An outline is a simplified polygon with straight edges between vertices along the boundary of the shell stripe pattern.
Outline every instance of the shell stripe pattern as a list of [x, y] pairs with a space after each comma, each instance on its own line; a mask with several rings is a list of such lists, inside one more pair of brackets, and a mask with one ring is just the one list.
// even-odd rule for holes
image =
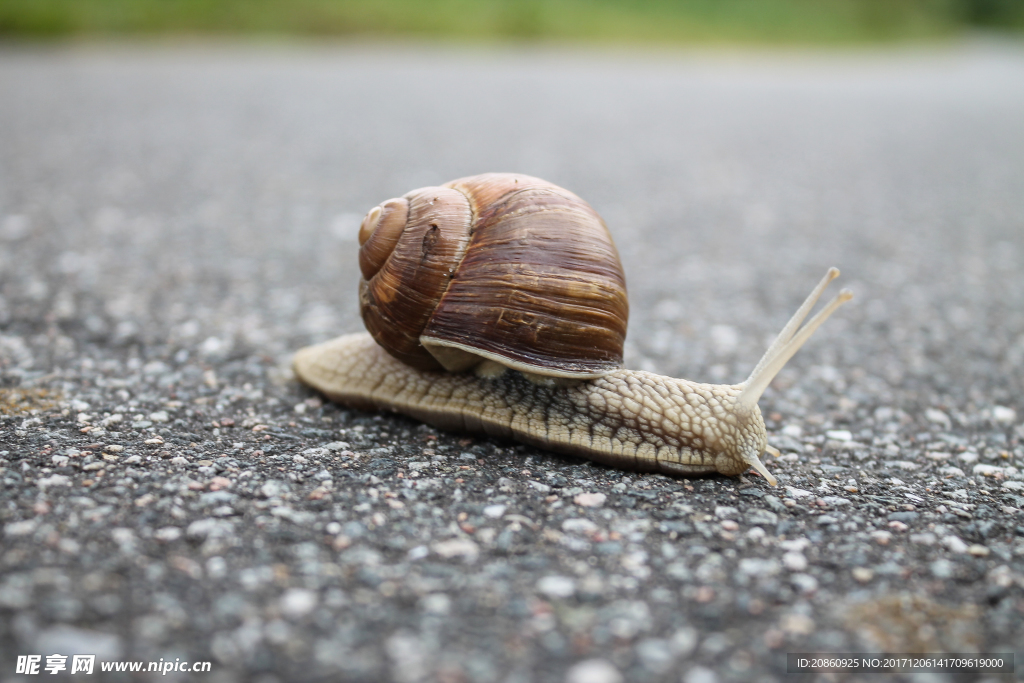
[[[368, 334], [353, 334], [300, 350], [293, 364], [298, 377], [336, 402], [363, 410], [391, 410], [445, 429], [507, 438], [627, 469], [682, 474], [718, 472], [732, 476], [746, 471], [750, 465], [731, 453], [764, 449], [765, 443], [742, 443], [757, 438], [741, 426], [730, 405], [742, 387], [701, 384], [642, 372], [622, 370], [570, 386], [541, 386], [509, 371], [497, 378], [483, 378], [470, 373], [414, 372], [386, 353]], [[759, 411], [752, 417], [762, 424]]]
[[[479, 350], [486, 357], [498, 357], [541, 374], [592, 377], [621, 368], [628, 313], [624, 274], [608, 229], [595, 211], [575, 194], [534, 177], [510, 174], [486, 174], [453, 181], [441, 188], [424, 188], [404, 195], [409, 202], [409, 220], [399, 243], [383, 268], [361, 287], [362, 312], [368, 329], [394, 356], [419, 369], [439, 369], [440, 365], [419, 345], [420, 338], [460, 348]], [[395, 345], [384, 327], [394, 324], [401, 330]]]
[[362, 317], [367, 330], [397, 358], [417, 369], [436, 369], [440, 366], [421, 346], [419, 339], [433, 312], [437, 302], [448, 288], [454, 273], [453, 265], [461, 260], [468, 247], [472, 216], [470, 208], [461, 192], [447, 188], [430, 188], [430, 194], [409, 193], [408, 220], [389, 257], [370, 280], [361, 279], [359, 291]]

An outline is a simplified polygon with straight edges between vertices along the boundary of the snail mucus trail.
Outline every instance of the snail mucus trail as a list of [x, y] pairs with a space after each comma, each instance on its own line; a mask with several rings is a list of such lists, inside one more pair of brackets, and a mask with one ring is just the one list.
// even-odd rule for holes
[[688, 475], [716, 472], [734, 476], [753, 468], [774, 486], [777, 481], [760, 460], [761, 453], [780, 454], [770, 445], [757, 401], [779, 371], [819, 326], [853, 294], [845, 289], [800, 327], [838, 270], [832, 267], [777, 336], [745, 382], [734, 385], [707, 384], [621, 368], [628, 307], [621, 265], [607, 228], [590, 206], [570, 192], [539, 179], [513, 174], [484, 174], [414, 191], [370, 210], [360, 231], [361, 312], [369, 333], [353, 334], [299, 350], [292, 365], [299, 379], [336, 402], [362, 410], [395, 411], [443, 429], [506, 438], [626, 469]]

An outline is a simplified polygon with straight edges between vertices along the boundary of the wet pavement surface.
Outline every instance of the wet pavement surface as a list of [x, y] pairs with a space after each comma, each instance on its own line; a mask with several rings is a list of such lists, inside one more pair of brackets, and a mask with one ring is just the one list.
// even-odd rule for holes
[[[155, 47], [4, 48], [0, 63], [0, 681], [37, 680], [16, 673], [18, 655], [96, 654], [96, 680], [561, 682], [793, 680], [785, 661], [791, 652], [1016, 652], [1018, 671], [1024, 663], [1024, 50], [1012, 44], [972, 44], [942, 48], [842, 54], [634, 54], [368, 47]], [[740, 382], [828, 265], [856, 295], [783, 370], [760, 403], [778, 459], [765, 457], [779, 487], [753, 474], [685, 479], [624, 472], [509, 442], [442, 432], [405, 418], [339, 409], [293, 381], [288, 358], [303, 345], [358, 330], [356, 232], [363, 212], [388, 197], [461, 176], [500, 169], [539, 176], [575, 191], [605, 216], [620, 249], [632, 297], [626, 366], [704, 381]], [[100, 661], [210, 661], [209, 674], [100, 673]], [[928, 681], [975, 680], [979, 677], [932, 674]]]

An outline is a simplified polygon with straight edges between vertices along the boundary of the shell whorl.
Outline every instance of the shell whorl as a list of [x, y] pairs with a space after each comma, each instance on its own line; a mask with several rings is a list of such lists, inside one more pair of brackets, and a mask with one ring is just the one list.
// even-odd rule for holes
[[575, 194], [542, 180], [518, 174], [484, 174], [414, 191], [371, 210], [360, 229], [361, 310], [368, 332], [392, 355], [415, 368], [463, 370], [486, 358], [519, 370], [554, 377], [592, 378], [621, 368], [628, 313], [624, 273], [609, 232], [597, 213]]

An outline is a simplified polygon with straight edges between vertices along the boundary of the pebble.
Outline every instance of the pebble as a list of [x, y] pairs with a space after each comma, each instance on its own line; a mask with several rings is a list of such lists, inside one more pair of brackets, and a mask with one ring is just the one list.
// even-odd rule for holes
[[313, 611], [318, 603], [318, 596], [314, 591], [301, 588], [289, 588], [284, 592], [279, 601], [281, 612], [286, 618], [294, 620], [303, 617]]
[[40, 522], [37, 518], [14, 522], [9, 522], [4, 525], [4, 535], [8, 537], [15, 537], [26, 536], [34, 533]]
[[818, 588], [819, 584], [816, 578], [807, 573], [797, 573], [790, 576], [790, 581], [797, 590], [804, 594], [809, 594], [815, 592]]
[[958, 537], [950, 535], [943, 538], [941, 544], [952, 552], [959, 554], [966, 553], [970, 547]]
[[482, 511], [485, 517], [492, 519], [500, 519], [505, 513], [507, 506], [500, 504], [496, 504], [494, 505], [489, 505], [484, 507]]
[[39, 652], [64, 654], [62, 655], [89, 654], [95, 655], [98, 661], [116, 660], [120, 658], [124, 650], [121, 638], [117, 635], [101, 631], [79, 628], [66, 625], [55, 625], [39, 632], [35, 638], [34, 647]]
[[478, 545], [470, 539], [460, 538], [455, 538], [432, 544], [431, 550], [438, 555], [444, 558], [451, 558], [460, 557], [470, 561], [474, 561], [479, 554], [480, 550]]
[[607, 497], [604, 493], [581, 493], [574, 496], [573, 501], [575, 504], [583, 507], [600, 507], [604, 505]]
[[934, 408], [928, 408], [925, 412], [925, 418], [930, 422], [941, 425], [947, 429], [951, 427], [952, 422], [949, 416], [944, 411]]
[[718, 683], [719, 679], [717, 674], [712, 670], [708, 668], [700, 666], [694, 666], [682, 677], [682, 683]]
[[648, 638], [638, 642], [635, 647], [637, 657], [645, 668], [655, 673], [664, 673], [671, 669], [676, 655], [671, 645], [667, 640], [656, 638]]
[[851, 570], [851, 574], [854, 579], [860, 583], [866, 583], [872, 580], [874, 573], [870, 568], [862, 567], [856, 567]]
[[157, 540], [168, 542], [174, 541], [180, 538], [182, 534], [180, 527], [168, 526], [156, 530], [153, 535]]
[[740, 514], [738, 508], [727, 506], [716, 506], [715, 511], [715, 516], [720, 519], [734, 520], [739, 518]]
[[1017, 419], [1016, 411], [1012, 408], [998, 405], [992, 408], [992, 420], [1000, 424], [1009, 425], [1015, 423]]
[[871, 537], [880, 545], [888, 545], [892, 538], [893, 537], [891, 532], [881, 530], [877, 530], [870, 533]]
[[924, 532], [926, 533], [912, 534], [909, 537], [910, 542], [915, 544], [929, 546], [934, 545], [937, 541], [936, 535], [930, 532]]
[[954, 574], [955, 570], [955, 566], [949, 559], [941, 558], [933, 561], [929, 566], [929, 570], [934, 577], [940, 579], [950, 579]]
[[787, 570], [795, 572], [803, 572], [808, 566], [808, 562], [806, 558], [802, 553], [790, 551], [784, 554], [781, 561]]
[[537, 591], [551, 598], [567, 598], [572, 596], [576, 590], [576, 583], [572, 578], [559, 575], [551, 575], [540, 578], [537, 583]]
[[624, 683], [625, 679], [616, 667], [606, 659], [588, 659], [575, 664], [568, 671], [565, 678], [565, 683]]

